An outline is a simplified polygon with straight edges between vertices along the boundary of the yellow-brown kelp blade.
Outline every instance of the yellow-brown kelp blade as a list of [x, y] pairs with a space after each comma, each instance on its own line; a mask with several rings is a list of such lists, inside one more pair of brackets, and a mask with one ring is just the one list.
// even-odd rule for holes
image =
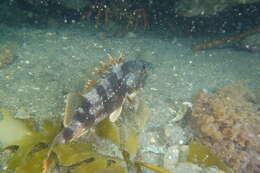
[[137, 165], [142, 166], [154, 171], [158, 173], [171, 173], [171, 172], [165, 169], [158, 167], [154, 165], [152, 165], [148, 163], [137, 161], [136, 160], [135, 165]]
[[173, 173], [163, 168], [161, 168], [159, 167], [145, 162], [137, 161], [132, 162], [130, 159], [130, 155], [127, 151], [123, 150], [121, 151], [125, 162], [126, 162], [128, 169], [131, 167], [135, 166], [135, 171], [137, 172], [141, 172], [141, 167], [145, 167], [158, 173]]

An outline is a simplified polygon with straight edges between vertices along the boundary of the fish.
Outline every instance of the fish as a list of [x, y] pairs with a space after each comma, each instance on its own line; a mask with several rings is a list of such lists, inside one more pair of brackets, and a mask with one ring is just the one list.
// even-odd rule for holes
[[[113, 122], [117, 120], [120, 115], [125, 102], [133, 100], [132, 96], [135, 96], [137, 91], [143, 88], [148, 75], [148, 71], [152, 68], [152, 64], [143, 60], [132, 60], [124, 61], [121, 57], [117, 60], [110, 55], [108, 64], [102, 61], [99, 63], [103, 66], [92, 73], [101, 75], [101, 79], [97, 82], [90, 81], [89, 79], [85, 87], [90, 91], [83, 94], [72, 94], [68, 96], [67, 103], [65, 110], [64, 127], [58, 135], [54, 139], [51, 147], [52, 149], [54, 145], [67, 143], [75, 139], [88, 132], [93, 127], [108, 117]], [[44, 164], [45, 169], [47, 169], [47, 163], [45, 159]], [[50, 150], [48, 154], [50, 156]]]

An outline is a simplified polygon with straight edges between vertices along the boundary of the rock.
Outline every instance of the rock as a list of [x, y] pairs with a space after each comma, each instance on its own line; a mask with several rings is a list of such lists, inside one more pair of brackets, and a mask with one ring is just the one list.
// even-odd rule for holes
[[179, 163], [176, 168], [173, 169], [172, 172], [177, 173], [201, 173], [202, 169], [202, 168], [197, 165], [191, 163], [185, 162], [181, 163]]
[[203, 169], [201, 173], [226, 173], [224, 171], [220, 170], [216, 167], [210, 167], [206, 168], [203, 168]]
[[192, 107], [192, 103], [188, 102], [184, 102], [181, 104], [177, 104], [172, 107], [169, 107], [169, 112], [174, 115], [174, 118], [171, 119], [170, 122], [173, 123], [177, 122], [183, 119], [189, 109], [190, 108]]
[[178, 14], [182, 16], [191, 17], [197, 16], [206, 17], [211, 15], [215, 15], [215, 14], [220, 12], [226, 9], [226, 8], [235, 6], [241, 4], [248, 4], [256, 2], [259, 2], [259, 0], [214, 0], [182, 0], [176, 2], [176, 7], [175, 9]]
[[138, 139], [141, 149], [142, 152], [151, 152], [155, 153], [160, 154], [164, 153], [165, 147], [164, 143], [162, 139], [162, 135], [160, 135], [159, 131], [153, 131], [155, 132], [151, 132], [141, 133], [138, 137]]
[[187, 160], [189, 155], [189, 146], [187, 145], [180, 145], [179, 148], [180, 149], [179, 162], [183, 162]]
[[[85, 8], [85, 7], [90, 5], [91, 3], [90, 1], [86, 0], [53, 0], [52, 3], [55, 3], [60, 4], [65, 7], [70, 9], [74, 9], [77, 10]], [[48, 3], [50, 3], [49, 1], [35, 0], [25, 0], [25, 2], [35, 7], [46, 6], [46, 7], [51, 4]]]
[[12, 49], [10, 48], [5, 47], [5, 48], [0, 49], [0, 68], [6, 67], [7, 66], [11, 64], [15, 61], [15, 56]]
[[172, 145], [174, 146], [170, 146], [167, 150], [164, 156], [164, 160], [163, 164], [165, 169], [171, 170], [175, 168], [177, 163], [178, 163], [180, 154], [180, 150], [178, 145]]
[[13, 155], [13, 151], [8, 149], [4, 149], [2, 150], [1, 148], [0, 153], [0, 164], [1, 162], [0, 167], [0, 172], [11, 173], [7, 170], [7, 166], [6, 166], [9, 160], [12, 156]]
[[137, 37], [136, 33], [132, 32], [128, 32], [126, 35], [126, 38], [130, 38], [129, 39], [133, 38], [137, 38]]
[[192, 134], [187, 132], [183, 129], [183, 128], [176, 124], [168, 124], [170, 125], [166, 125], [166, 127], [164, 129], [164, 134], [168, 145], [185, 144], [188, 142], [191, 136], [190, 134]]
[[90, 2], [86, 0], [59, 0], [60, 3], [64, 6], [71, 9], [75, 9], [77, 10], [82, 9], [91, 4], [90, 3]]
[[14, 116], [14, 118], [24, 120], [29, 119], [35, 117], [35, 116], [37, 113], [37, 111], [32, 109], [30, 109], [23, 107], [19, 107], [21, 108], [18, 108]]
[[[139, 160], [140, 160], [147, 163], [161, 167], [162, 167], [163, 163], [162, 164], [163, 156], [162, 154], [158, 154], [151, 152], [143, 152], [141, 153], [139, 158], [136, 159]], [[145, 169], [144, 173], [153, 173], [155, 172], [148, 169]]]

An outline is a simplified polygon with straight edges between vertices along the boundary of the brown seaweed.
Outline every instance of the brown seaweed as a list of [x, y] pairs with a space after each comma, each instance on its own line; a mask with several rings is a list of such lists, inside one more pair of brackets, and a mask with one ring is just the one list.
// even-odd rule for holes
[[232, 84], [234, 85], [227, 86], [213, 93], [200, 92], [193, 97], [193, 102], [192, 115], [189, 121], [190, 126], [193, 128], [197, 137], [200, 141], [211, 149], [211, 151], [224, 161], [229, 167], [233, 168], [235, 172], [241, 173], [252, 172], [256, 173], [260, 171], [260, 140], [259, 136], [260, 132], [260, 117], [254, 94], [250, 91], [246, 89], [240, 84]]

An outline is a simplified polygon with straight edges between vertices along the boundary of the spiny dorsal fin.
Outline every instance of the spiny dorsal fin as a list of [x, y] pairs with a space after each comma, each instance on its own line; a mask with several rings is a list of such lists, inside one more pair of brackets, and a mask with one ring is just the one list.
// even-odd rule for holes
[[93, 86], [96, 86], [94, 85], [98, 82], [97, 81], [92, 79], [88, 79], [85, 83], [84, 87], [84, 91], [86, 92], [90, 90]]
[[[109, 61], [107, 62], [102, 61], [102, 60], [99, 62], [101, 66], [98, 68], [96, 67], [94, 72], [92, 72], [92, 75], [100, 75], [103, 79], [105, 75], [106, 77], [106, 73], [108, 73], [110, 68], [115, 65], [117, 64], [121, 64], [125, 61], [123, 56], [121, 52], [119, 53], [119, 57], [118, 59], [112, 58], [114, 57], [110, 54], [107, 54], [109, 59]], [[85, 83], [83, 93], [85, 93], [89, 92], [91, 88], [92, 88], [96, 85], [97, 81], [98, 80], [91, 79], [87, 79]]]
[[107, 54], [109, 59], [109, 61], [108, 62], [100, 61], [100, 63], [101, 67], [97, 68], [95, 68], [95, 71], [91, 73], [94, 75], [101, 75], [105, 73], [107, 71], [113, 66], [117, 64], [123, 63], [124, 61], [124, 59], [121, 52], [118, 59], [112, 58], [114, 57], [110, 54]]

